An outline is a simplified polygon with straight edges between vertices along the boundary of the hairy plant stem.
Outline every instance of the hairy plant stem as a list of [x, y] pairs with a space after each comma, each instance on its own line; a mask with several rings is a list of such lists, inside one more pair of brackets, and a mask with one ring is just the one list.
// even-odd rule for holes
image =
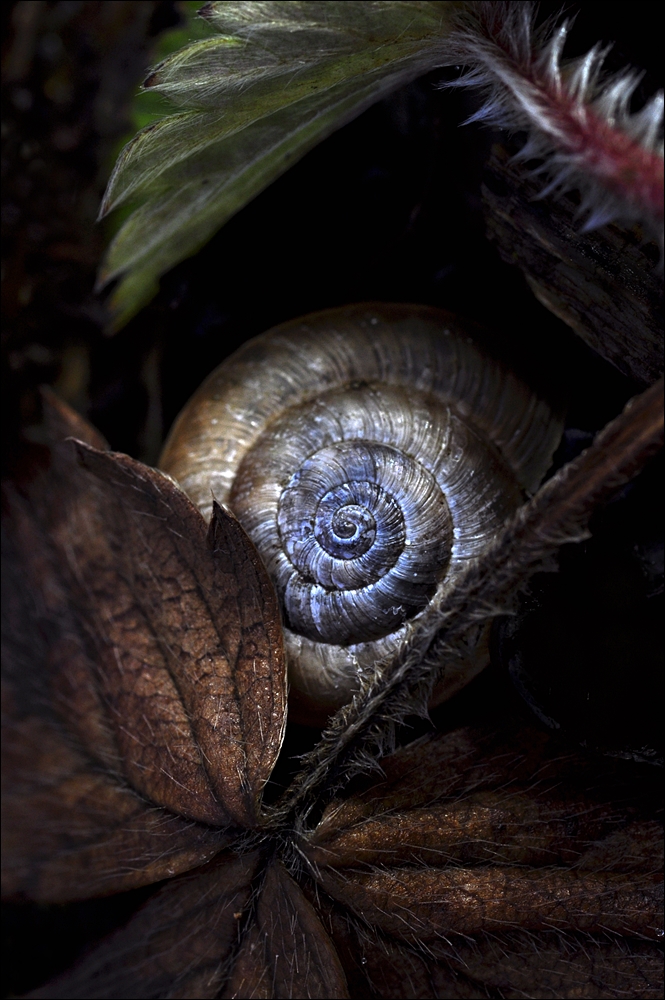
[[663, 445], [663, 379], [629, 401], [621, 414], [605, 426], [588, 449], [556, 473], [510, 520], [490, 548], [471, 565], [456, 590], [442, 601], [436, 621], [427, 631], [415, 632], [392, 667], [378, 662], [351, 703], [335, 713], [316, 748], [304, 758], [303, 767], [272, 813], [269, 829], [302, 833], [312, 812], [321, 808], [350, 776], [377, 766], [378, 758], [393, 749], [395, 728], [408, 715], [427, 715], [427, 702], [432, 689], [451, 657], [456, 641], [474, 625], [505, 613], [518, 591], [563, 544], [580, 541], [589, 536], [588, 523], [593, 511], [636, 475]]

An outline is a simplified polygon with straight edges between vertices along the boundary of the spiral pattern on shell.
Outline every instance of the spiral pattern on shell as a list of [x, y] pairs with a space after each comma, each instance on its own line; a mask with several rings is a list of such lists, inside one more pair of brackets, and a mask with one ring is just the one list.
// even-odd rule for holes
[[368, 304], [327, 311], [278, 327], [244, 345], [206, 380], [177, 420], [160, 462], [208, 515], [213, 495], [232, 508], [254, 542], [274, 582], [282, 607], [291, 682], [312, 711], [330, 711], [349, 699], [357, 685], [358, 672], [398, 651], [411, 631], [426, 622], [427, 616], [545, 473], [560, 435], [560, 422], [547, 404], [497, 361], [488, 357], [469, 336], [469, 329], [449, 314], [423, 307]]

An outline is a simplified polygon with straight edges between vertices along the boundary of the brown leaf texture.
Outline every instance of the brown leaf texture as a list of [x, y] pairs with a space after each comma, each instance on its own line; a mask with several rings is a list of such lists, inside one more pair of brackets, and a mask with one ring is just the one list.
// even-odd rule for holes
[[348, 997], [345, 976], [335, 949], [310, 902], [279, 862], [272, 862], [262, 871], [256, 852], [239, 857], [227, 852], [202, 868], [176, 880], [153, 896], [122, 930], [116, 932], [80, 962], [75, 969], [29, 995], [36, 998], [182, 998], [187, 997], [290, 998]]
[[661, 875], [621, 875], [552, 870], [522, 871], [494, 865], [490, 870], [461, 869], [408, 871], [403, 869], [341, 876], [321, 873], [321, 882], [330, 893], [364, 920], [390, 935], [418, 942], [455, 934], [474, 935], [483, 931], [497, 933], [515, 924], [526, 930], [575, 929], [591, 932], [601, 929], [621, 934], [647, 937], [657, 940], [662, 936], [662, 920], [657, 916], [663, 904]]
[[34, 715], [6, 728], [3, 766], [10, 777], [4, 792], [3, 829], [3, 895], [22, 896], [48, 902], [61, 902], [109, 894], [156, 882], [197, 866], [223, 849], [231, 839], [225, 832], [186, 820], [149, 803], [109, 775], [91, 765], [90, 761], [59, 728]]
[[[531, 865], [580, 865], [591, 849], [598, 852], [601, 844], [618, 842], [635, 827], [640, 789], [618, 779], [608, 767], [575, 752], [562, 756], [552, 736], [531, 727], [506, 727], [490, 732], [468, 726], [410, 747], [382, 761], [383, 779], [351, 798], [331, 803], [306, 844], [307, 857], [314, 865], [338, 868], [363, 865], [418, 863], [434, 866], [489, 863]], [[641, 838], [650, 843], [654, 825], [642, 821], [630, 844], [636, 851]], [[640, 852], [632, 862], [631, 855], [614, 859], [611, 866], [627, 870], [645, 865]]]
[[198, 871], [181, 877], [157, 892], [123, 929], [112, 935], [71, 971], [29, 995], [36, 998], [114, 998], [130, 1000], [159, 997], [172, 999], [183, 997], [210, 998], [218, 996], [225, 979], [237, 945], [242, 914], [249, 903], [258, 860], [254, 854], [240, 858], [226, 853]]
[[[131, 783], [151, 799], [195, 820], [221, 825], [255, 826], [259, 794], [271, 771], [281, 744], [285, 712], [284, 663], [276, 598], [258, 557], [246, 557], [247, 538], [231, 515], [217, 508], [209, 543], [205, 522], [187, 498], [167, 477], [125, 456], [101, 452], [80, 444], [76, 446], [80, 463], [100, 480], [93, 488], [104, 518], [86, 537], [85, 560], [95, 568], [86, 577], [106, 633], [99, 656], [104, 697], [111, 706], [124, 766]], [[99, 538], [106, 525], [112, 525], [113, 537]]]
[[662, 996], [662, 956], [652, 943], [606, 935], [591, 936], [550, 931], [540, 933], [516, 931], [502, 934], [481, 934], [475, 938], [429, 941], [424, 949], [387, 937], [366, 926], [319, 891], [315, 896], [323, 923], [334, 941], [342, 960], [353, 997], [407, 998], [413, 1000], [501, 997], [576, 998], [647, 998], [653, 1000]]
[[597, 762], [577, 753], [562, 754], [555, 740], [536, 729], [486, 731], [468, 728], [422, 741], [383, 761], [384, 778], [329, 806], [316, 830], [301, 844], [320, 888], [312, 891], [325, 925], [337, 946], [354, 996], [486, 996], [486, 989], [500, 989], [505, 996], [656, 996], [661, 985], [657, 949], [647, 943], [662, 939], [662, 832], [632, 771], [619, 763]]
[[[199, 513], [169, 479], [127, 458], [77, 443], [88, 472], [75, 461], [71, 443], [54, 443], [72, 431], [100, 446], [101, 438], [64, 404], [46, 400], [49, 448], [40, 448], [27, 476], [6, 491], [6, 599], [3, 628], [10, 718], [5, 734], [16, 764], [8, 773], [9, 830], [8, 891], [50, 900], [78, 898], [152, 881], [205, 862], [243, 827], [257, 825], [259, 796], [281, 745], [285, 713], [285, 670], [276, 600], [264, 569], [234, 518], [218, 509], [209, 534]], [[34, 827], [41, 832], [36, 839], [25, 835]]]
[[268, 867], [256, 910], [255, 921], [248, 930], [232, 975], [222, 996], [229, 998], [344, 998], [349, 996], [344, 972], [334, 947], [315, 911], [295, 882], [278, 861]]

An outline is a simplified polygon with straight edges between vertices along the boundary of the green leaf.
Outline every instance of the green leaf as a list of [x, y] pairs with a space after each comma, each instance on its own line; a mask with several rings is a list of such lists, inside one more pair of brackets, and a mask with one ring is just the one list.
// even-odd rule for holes
[[121, 278], [111, 298], [114, 328], [122, 327], [156, 292], [160, 276], [180, 261], [196, 252], [226, 221], [320, 141], [394, 89], [446, 61], [445, 44], [458, 3], [448, 2], [269, 2], [228, 2], [209, 3], [199, 11], [218, 35], [191, 44], [167, 57], [152, 71], [145, 84], [145, 93], [174, 101], [183, 110], [149, 124], [122, 150], [110, 179], [101, 210], [101, 216], [128, 202], [133, 209], [110, 245], [100, 275], [100, 285]]
[[[160, 62], [174, 52], [199, 39], [208, 38], [210, 33], [207, 23], [197, 15], [201, 7], [201, 0], [181, 0], [177, 5], [182, 17], [182, 23], [160, 35], [154, 48], [155, 58]], [[168, 114], [171, 110], [169, 103], [161, 94], [144, 87], [136, 94], [131, 111], [133, 129], [129, 139], [137, 132]]]

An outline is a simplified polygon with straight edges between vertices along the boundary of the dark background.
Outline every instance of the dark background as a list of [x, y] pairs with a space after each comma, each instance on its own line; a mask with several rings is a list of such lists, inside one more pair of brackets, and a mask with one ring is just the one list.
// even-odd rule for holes
[[[435, 72], [388, 98], [323, 143], [231, 221], [207, 247], [163, 277], [159, 296], [116, 336], [105, 334], [104, 300], [93, 293], [95, 274], [108, 230], [94, 222], [101, 194], [122, 138], [128, 133], [130, 104], [161, 32], [178, 23], [180, 8], [171, 2], [29, 2], [3, 5], [3, 461], [10, 469], [19, 451], [22, 430], [39, 419], [36, 387], [47, 382], [104, 433], [113, 448], [155, 464], [164, 436], [179, 409], [207, 373], [245, 339], [277, 323], [310, 311], [357, 300], [413, 301], [441, 306], [491, 325], [526, 367], [539, 355], [570, 392], [569, 428], [589, 435], [614, 415], [637, 388], [592, 352], [532, 297], [520, 273], [504, 264], [485, 237], [480, 192], [484, 161], [497, 134], [461, 123], [476, 107], [475, 95], [436, 88], [455, 72]], [[4, 953], [5, 995], [20, 995], [64, 968], [89, 945], [126, 918], [153, 888], [102, 901], [63, 907], [9, 906], [6, 917]], [[608, 62], [616, 70], [628, 63], [645, 70], [637, 102], [662, 85], [662, 3], [568, 4], [576, 19], [567, 52], [578, 55], [600, 40], [617, 42]], [[496, 671], [491, 671], [444, 710], [443, 722], [497, 710], [514, 697]], [[282, 778], [288, 771], [288, 758], [313, 738], [294, 727], [281, 767]], [[544, 15], [558, 9], [559, 4], [541, 4]]]

